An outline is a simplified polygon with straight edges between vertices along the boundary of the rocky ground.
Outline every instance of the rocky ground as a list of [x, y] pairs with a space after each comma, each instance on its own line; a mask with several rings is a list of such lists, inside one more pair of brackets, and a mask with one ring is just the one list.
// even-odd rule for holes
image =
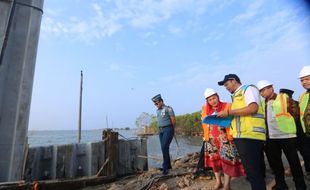
[[[168, 175], [162, 175], [160, 170], [154, 168], [150, 168], [149, 171], [142, 173], [138, 175], [128, 176], [118, 180], [114, 183], [99, 185], [101, 186], [83, 188], [82, 190], [147, 190], [212, 190], [215, 181], [211, 171], [205, 175], [201, 176], [197, 176], [192, 173], [195, 169], [198, 159], [198, 153], [192, 153], [182, 158], [178, 159], [173, 162], [173, 168]], [[250, 186], [245, 177], [231, 179], [232, 180], [231, 190], [251, 190]], [[267, 189], [271, 189], [274, 184], [273, 176], [271, 170], [267, 167], [266, 175]], [[295, 189], [294, 184], [288, 168], [286, 171], [286, 179], [289, 189]], [[310, 181], [308, 178], [306, 182], [310, 190]]]

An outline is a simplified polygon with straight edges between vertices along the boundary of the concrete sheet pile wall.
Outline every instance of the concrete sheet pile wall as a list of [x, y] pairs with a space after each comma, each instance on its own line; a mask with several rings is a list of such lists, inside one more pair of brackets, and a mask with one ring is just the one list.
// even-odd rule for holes
[[[24, 179], [27, 181], [57, 179], [67, 179], [88, 176], [96, 176], [101, 168], [102, 169], [107, 158], [106, 148], [104, 140], [99, 142], [96, 142], [84, 144], [75, 144], [59, 145], [40, 147], [33, 147], [29, 149], [27, 159], [24, 175]], [[118, 156], [115, 158], [109, 161], [115, 163], [112, 165], [117, 165], [116, 171], [109, 174], [110, 175], [122, 176], [134, 173], [137, 171], [147, 170], [147, 159], [142, 159], [137, 156], [140, 155], [147, 156], [146, 140], [140, 140], [139, 139], [126, 141], [122, 140], [118, 140]], [[105, 172], [99, 175], [106, 175]]]
[[[138, 171], [144, 171], [148, 169], [148, 165], [146, 157], [147, 153], [147, 143], [146, 139], [142, 139], [138, 140], [127, 140], [129, 141], [121, 140], [119, 142], [119, 151], [118, 168], [117, 172], [118, 176], [126, 175], [131, 173], [135, 173]], [[143, 156], [144, 158], [140, 157]]]

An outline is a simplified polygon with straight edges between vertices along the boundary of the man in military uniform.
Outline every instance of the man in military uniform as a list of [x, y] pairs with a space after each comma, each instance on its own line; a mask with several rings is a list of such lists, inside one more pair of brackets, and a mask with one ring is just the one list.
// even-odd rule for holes
[[168, 170], [172, 168], [171, 165], [169, 150], [170, 144], [173, 138], [174, 134], [174, 129], [176, 122], [176, 120], [175, 115], [173, 110], [170, 106], [166, 106], [160, 94], [158, 94], [152, 98], [152, 100], [157, 108], [157, 122], [159, 129], [159, 136], [161, 147], [163, 158], [162, 171], [164, 175], [168, 174]]

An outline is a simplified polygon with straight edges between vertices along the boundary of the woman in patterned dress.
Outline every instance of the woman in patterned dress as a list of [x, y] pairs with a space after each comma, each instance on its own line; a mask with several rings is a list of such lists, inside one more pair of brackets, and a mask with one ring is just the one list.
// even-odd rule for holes
[[[212, 167], [214, 173], [216, 178], [216, 182], [213, 188], [215, 190], [223, 188], [225, 190], [230, 190], [230, 185], [231, 177], [239, 177], [245, 175], [243, 167], [238, 153], [235, 145], [232, 140], [232, 137], [229, 133], [229, 128], [222, 128], [216, 125], [207, 124], [203, 124], [204, 137], [205, 145], [205, 161], [206, 167]], [[207, 88], [204, 93], [206, 99], [206, 103], [202, 106], [202, 119], [206, 116], [213, 114], [217, 112], [225, 110], [229, 108], [230, 104], [225, 102], [221, 102], [217, 93], [213, 89]], [[221, 172], [225, 173], [224, 174], [224, 184], [222, 183], [221, 176]]]

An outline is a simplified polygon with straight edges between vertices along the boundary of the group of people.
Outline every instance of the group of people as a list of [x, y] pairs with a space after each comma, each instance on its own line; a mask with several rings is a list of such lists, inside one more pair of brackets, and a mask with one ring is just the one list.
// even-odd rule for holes
[[[202, 152], [204, 167], [209, 168], [211, 167], [215, 175], [216, 181], [213, 189], [220, 189], [229, 190], [232, 177], [246, 176], [251, 185], [252, 190], [266, 190], [264, 152], [274, 174], [276, 184], [271, 188], [274, 190], [282, 190], [289, 189], [285, 181], [284, 168], [282, 161], [282, 150], [287, 158], [295, 184], [297, 190], [307, 190], [304, 176], [297, 151], [299, 151], [303, 158], [307, 175], [310, 175], [310, 101], [309, 97], [310, 87], [310, 65], [303, 67], [300, 72], [299, 77], [301, 84], [306, 90], [300, 97], [298, 102], [292, 99], [293, 91], [288, 89], [280, 89], [278, 95], [275, 91], [272, 83], [266, 80], [261, 80], [255, 85], [242, 85], [240, 78], [235, 74], [231, 74], [225, 75], [224, 79], [217, 84], [223, 86], [231, 93], [232, 103], [227, 103], [221, 101], [217, 92], [211, 88], [207, 88], [204, 93], [206, 101], [202, 108], [202, 119], [210, 115], [216, 115], [219, 119], [224, 118], [231, 117], [232, 119], [230, 128], [212, 124], [202, 124], [204, 147]], [[172, 108], [164, 104], [160, 94], [151, 99], [157, 107], [157, 115], [160, 141], [163, 155], [163, 174], [167, 174], [171, 168], [169, 152], [169, 146], [172, 140], [174, 132], [174, 127], [176, 123], [175, 116]], [[222, 172], [224, 175], [224, 183], [222, 183], [221, 176]]]

